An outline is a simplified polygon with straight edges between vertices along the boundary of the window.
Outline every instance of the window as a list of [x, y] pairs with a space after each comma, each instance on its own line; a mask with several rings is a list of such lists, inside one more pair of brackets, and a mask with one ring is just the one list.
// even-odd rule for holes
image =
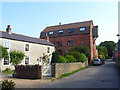
[[68, 41], [68, 46], [73, 46], [74, 45], [74, 41]]
[[69, 29], [69, 33], [71, 33], [75, 31], [73, 29]]
[[47, 53], [50, 53], [50, 49], [51, 48], [47, 47]]
[[62, 46], [62, 42], [57, 42], [57, 46]]
[[50, 62], [50, 58], [47, 59], [47, 64], [51, 63]]
[[59, 30], [59, 34], [62, 34], [63, 32], [63, 30]]
[[9, 49], [10, 44], [8, 40], [6, 40], [5, 39], [4, 44], [3, 46], [8, 49]]
[[25, 51], [29, 51], [29, 44], [26, 44], [25, 47]]
[[28, 65], [29, 63], [29, 57], [25, 57], [25, 64]]
[[85, 29], [85, 27], [83, 27], [79, 29], [81, 30], [79, 31], [84, 31]]
[[52, 30], [50, 33], [49, 31], [49, 35], [52, 35], [53, 34]]
[[40, 56], [40, 60], [39, 65], [42, 65], [42, 58]]
[[9, 65], [9, 59], [4, 59], [4, 63], [2, 64], [6, 65]]

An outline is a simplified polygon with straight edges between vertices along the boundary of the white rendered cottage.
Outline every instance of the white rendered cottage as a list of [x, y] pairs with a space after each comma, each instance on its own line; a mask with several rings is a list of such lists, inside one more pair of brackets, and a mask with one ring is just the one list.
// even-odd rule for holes
[[[42, 60], [43, 59], [39, 58], [43, 56], [43, 54], [48, 55], [50, 55], [47, 62], [49, 62], [47, 63], [51, 62], [52, 52], [56, 51], [55, 50], [54, 45], [47, 40], [42, 39], [38, 38], [32, 37], [27, 36], [13, 33], [11, 33], [11, 29], [9, 24], [6, 30], [7, 31], [0, 31], [0, 45], [3, 45], [1, 46], [6, 47], [8, 52], [15, 50], [17, 51], [21, 51], [27, 56], [23, 59], [25, 60], [22, 60], [21, 64], [24, 65], [33, 65], [38, 64], [38, 60], [36, 59], [39, 59], [39, 65], [42, 65]], [[6, 70], [4, 69], [9, 68], [14, 69], [14, 67], [15, 66], [11, 65], [10, 60], [8, 60], [2, 59], [0, 62], [0, 70]]]

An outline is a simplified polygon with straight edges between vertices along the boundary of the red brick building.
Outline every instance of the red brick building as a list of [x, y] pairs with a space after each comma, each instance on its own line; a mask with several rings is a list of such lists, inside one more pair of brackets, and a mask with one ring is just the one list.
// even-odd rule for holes
[[56, 49], [61, 55], [63, 55], [68, 52], [68, 50], [72, 47], [74, 47], [84, 45], [89, 46], [91, 51], [91, 59], [93, 59], [95, 54], [96, 55], [97, 55], [96, 44], [96, 39], [98, 36], [98, 26], [94, 26], [92, 19], [91, 21], [87, 21], [74, 23], [65, 24], [61, 25], [61, 24], [53, 26], [46, 27], [41, 33], [40, 38], [44, 39], [49, 37], [49, 41], [55, 45]]

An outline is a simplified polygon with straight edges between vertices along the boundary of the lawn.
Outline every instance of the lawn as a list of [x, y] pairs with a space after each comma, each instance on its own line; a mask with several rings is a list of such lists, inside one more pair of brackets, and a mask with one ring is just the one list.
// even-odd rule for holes
[[4, 71], [1, 73], [13, 74], [14, 74], [14, 70], [10, 70], [8, 71]]

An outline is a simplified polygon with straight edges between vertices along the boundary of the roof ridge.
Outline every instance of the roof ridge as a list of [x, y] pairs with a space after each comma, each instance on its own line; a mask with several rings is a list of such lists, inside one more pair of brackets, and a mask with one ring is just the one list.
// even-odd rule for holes
[[51, 27], [55, 27], [67, 25], [80, 23], [91, 22], [93, 22], [93, 20], [87, 20], [89, 21], [84, 21], [71, 23], [63, 24], [59, 25], [55, 25], [46, 27], [47, 28]]
[[[24, 35], [23, 34], [11, 33], [12, 34], [24, 36], [26, 37], [38, 39], [44, 40], [46, 39], [43, 39], [35, 37]], [[3, 32], [8, 33], [6, 31], [0, 31], [1, 32]]]

